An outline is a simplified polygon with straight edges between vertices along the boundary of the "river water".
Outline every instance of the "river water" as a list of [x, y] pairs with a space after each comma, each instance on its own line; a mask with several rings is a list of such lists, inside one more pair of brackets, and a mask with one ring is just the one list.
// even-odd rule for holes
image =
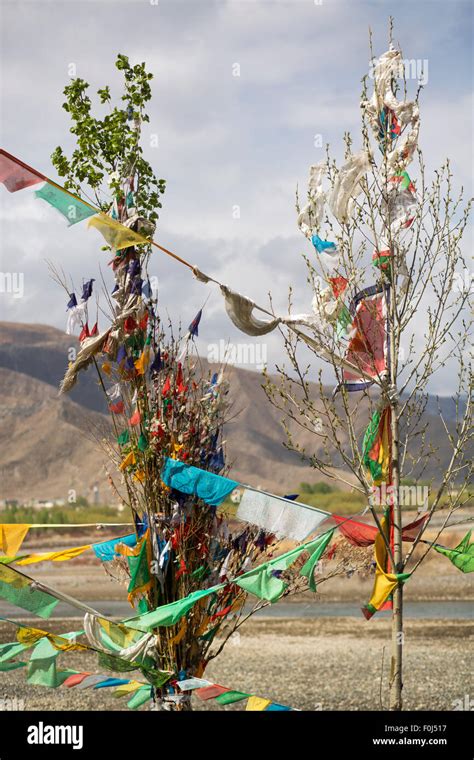
[[[361, 606], [350, 602], [320, 602], [316, 603], [292, 602], [286, 602], [267, 606], [256, 614], [261, 618], [284, 619], [315, 619], [321, 617], [362, 617]], [[406, 619], [459, 620], [474, 619], [474, 605], [472, 601], [457, 600], [453, 601], [423, 601], [405, 602], [404, 607], [404, 615]], [[127, 602], [107, 600], [103, 601], [90, 602], [89, 606], [105, 616], [120, 619], [132, 616], [133, 612]], [[61, 602], [55, 608], [52, 618], [69, 618], [81, 616], [80, 611]], [[0, 616], [14, 618], [30, 617], [32, 613], [24, 612], [19, 613], [18, 608], [2, 601], [0, 605]], [[390, 611], [378, 613], [377, 618], [386, 617], [390, 615]]]

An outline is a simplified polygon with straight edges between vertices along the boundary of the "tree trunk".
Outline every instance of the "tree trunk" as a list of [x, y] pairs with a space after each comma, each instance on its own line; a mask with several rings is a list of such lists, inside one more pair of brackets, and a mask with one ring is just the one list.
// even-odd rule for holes
[[[392, 628], [392, 647], [390, 681], [390, 710], [397, 711], [402, 710], [402, 694], [403, 682], [402, 678], [403, 650], [403, 586], [400, 582], [395, 589], [393, 595]], [[399, 457], [399, 428], [397, 416], [398, 410], [398, 404], [396, 398], [391, 404], [392, 460], [391, 465], [392, 478], [393, 518], [394, 567], [391, 572], [401, 573], [403, 569], [402, 544], [402, 521], [399, 488], [400, 484]], [[396, 373], [396, 366], [394, 361], [392, 372]], [[392, 379], [394, 387], [396, 382], [396, 375]]]
[[156, 698], [156, 700], [152, 701], [150, 705], [150, 710], [153, 711], [179, 712], [192, 711], [191, 695], [187, 694], [188, 695], [178, 695], [178, 699], [176, 700], [166, 698]]

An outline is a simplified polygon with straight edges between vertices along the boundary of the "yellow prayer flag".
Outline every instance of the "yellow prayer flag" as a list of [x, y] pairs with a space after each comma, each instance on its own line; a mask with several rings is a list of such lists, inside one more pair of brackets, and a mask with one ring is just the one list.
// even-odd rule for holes
[[169, 641], [169, 645], [175, 645], [179, 643], [183, 638], [185, 634], [187, 626], [187, 621], [186, 617], [183, 617], [182, 621], [177, 634]]
[[15, 556], [18, 552], [24, 539], [29, 531], [30, 524], [0, 524], [0, 550], [6, 555]]
[[109, 362], [104, 362], [101, 367], [103, 372], [108, 376], [110, 377], [112, 369], [112, 368]]
[[89, 219], [88, 227], [93, 226], [100, 232], [108, 244], [113, 248], [117, 250], [136, 245], [141, 245], [150, 243], [147, 239], [115, 220], [105, 214], [101, 213]]
[[136, 464], [136, 459], [135, 455], [133, 451], [131, 451], [123, 460], [119, 467], [119, 468], [122, 472], [126, 467]]
[[15, 564], [19, 565], [25, 565], [45, 561], [66, 561], [74, 558], [91, 548], [91, 544], [77, 547], [73, 547], [62, 551], [28, 555], [28, 556]]
[[114, 548], [115, 553], [124, 556], [139, 556], [144, 540], [147, 540], [149, 533], [149, 529], [147, 529], [141, 538], [137, 542], [135, 546], [131, 547], [125, 544], [121, 543], [117, 543]]
[[146, 684], [145, 683], [132, 680], [129, 683], [121, 685], [114, 689], [112, 695], [117, 698], [119, 698], [135, 691]]
[[378, 532], [374, 544], [376, 568], [374, 584], [371, 597], [363, 611], [367, 619], [383, 606], [392, 592], [393, 592], [399, 581], [404, 581], [409, 577], [409, 573], [403, 574], [387, 573], [385, 570], [387, 559], [387, 548], [383, 536], [386, 530], [386, 520], [384, 516], [381, 522], [381, 526], [383, 533]]
[[250, 696], [247, 702], [246, 711], [263, 711], [271, 704], [271, 700], [270, 700], [256, 696]]
[[86, 651], [90, 649], [88, 646], [75, 643], [64, 637], [53, 634], [42, 630], [29, 627], [22, 627], [17, 630], [17, 640], [21, 643], [27, 646], [32, 646], [37, 643], [40, 639], [47, 638], [50, 643], [58, 650], [63, 651]]
[[134, 362], [134, 365], [138, 375], [144, 375], [149, 365], [150, 359], [150, 347], [146, 346], [143, 351], [139, 358]]

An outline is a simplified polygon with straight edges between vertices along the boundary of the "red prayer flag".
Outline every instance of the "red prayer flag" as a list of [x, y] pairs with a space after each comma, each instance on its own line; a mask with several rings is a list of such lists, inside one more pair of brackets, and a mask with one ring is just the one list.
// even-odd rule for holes
[[71, 687], [75, 686], [79, 684], [87, 677], [92, 674], [88, 673], [77, 673], [79, 674], [74, 674], [70, 676], [64, 681], [62, 685], [67, 687]]
[[130, 333], [137, 329], [137, 323], [133, 317], [130, 316], [125, 319], [124, 324], [124, 328], [125, 332]]
[[[352, 545], [362, 547], [372, 545], [378, 532], [377, 527], [342, 517], [334, 514], [333, 518], [338, 525], [341, 532], [344, 536]], [[413, 542], [420, 529], [428, 517], [428, 512], [402, 528], [402, 540], [408, 542]]]
[[133, 417], [129, 418], [129, 423], [132, 425], [136, 425], [140, 424], [141, 418], [140, 413], [138, 410], [131, 416]]
[[117, 403], [109, 405], [109, 410], [114, 414], [123, 414], [124, 412], [124, 402], [122, 401], [118, 401]]
[[17, 159], [13, 156], [0, 148], [0, 182], [2, 182], [8, 191], [12, 193], [36, 184], [47, 181], [46, 177]]
[[334, 297], [337, 298], [344, 293], [348, 284], [348, 280], [342, 276], [335, 277], [330, 277], [329, 280], [330, 281]]
[[231, 690], [231, 689], [215, 684], [194, 690], [194, 694], [198, 696], [201, 700], [205, 701], [216, 697]]
[[79, 342], [82, 342], [85, 338], [90, 337], [89, 327], [87, 321], [86, 323], [83, 327], [79, 336]]

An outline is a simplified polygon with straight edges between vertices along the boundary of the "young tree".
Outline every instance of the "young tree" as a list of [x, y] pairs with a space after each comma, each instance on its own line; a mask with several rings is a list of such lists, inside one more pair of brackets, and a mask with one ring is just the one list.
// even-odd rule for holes
[[[305, 256], [313, 298], [313, 314], [292, 317], [292, 296], [290, 292], [290, 319], [279, 321], [289, 366], [278, 367], [278, 381], [267, 375], [264, 388], [271, 403], [282, 411], [289, 449], [296, 451], [316, 470], [351, 485], [365, 495], [379, 534], [379, 558], [386, 553], [386, 582], [394, 581], [390, 702], [391, 710], [402, 709], [403, 583], [420, 566], [457, 510], [468, 501], [473, 458], [467, 455], [472, 438], [472, 370], [470, 365], [468, 300], [471, 288], [462, 242], [472, 201], [463, 206], [463, 190], [455, 196], [448, 159], [428, 183], [422, 153], [418, 146], [420, 85], [410, 101], [402, 52], [391, 46], [378, 60], [372, 56], [370, 76], [363, 79], [361, 149], [354, 153], [352, 136], [345, 134], [346, 161], [340, 169], [331, 158], [311, 168], [307, 202], [301, 209], [297, 198], [298, 226], [314, 246], [317, 262]], [[430, 478], [430, 501], [409, 551], [403, 554], [402, 505], [406, 491], [401, 478], [421, 479], [440, 451], [431, 439], [425, 413], [428, 401], [427, 384], [436, 372], [448, 366], [459, 385], [453, 397], [453, 422], [439, 406], [439, 415], [452, 453], [441, 478]], [[311, 364], [306, 364], [300, 350], [303, 346], [332, 367], [338, 388], [334, 395], [327, 391], [319, 372], [319, 399], [310, 388]], [[444, 515], [433, 541], [423, 538], [436, 512]], [[417, 178], [407, 175], [408, 163], [417, 160]], [[362, 442], [359, 433], [363, 418], [370, 423]], [[425, 547], [415, 561], [414, 549]], [[308, 435], [313, 438], [315, 448], [308, 446]]]

